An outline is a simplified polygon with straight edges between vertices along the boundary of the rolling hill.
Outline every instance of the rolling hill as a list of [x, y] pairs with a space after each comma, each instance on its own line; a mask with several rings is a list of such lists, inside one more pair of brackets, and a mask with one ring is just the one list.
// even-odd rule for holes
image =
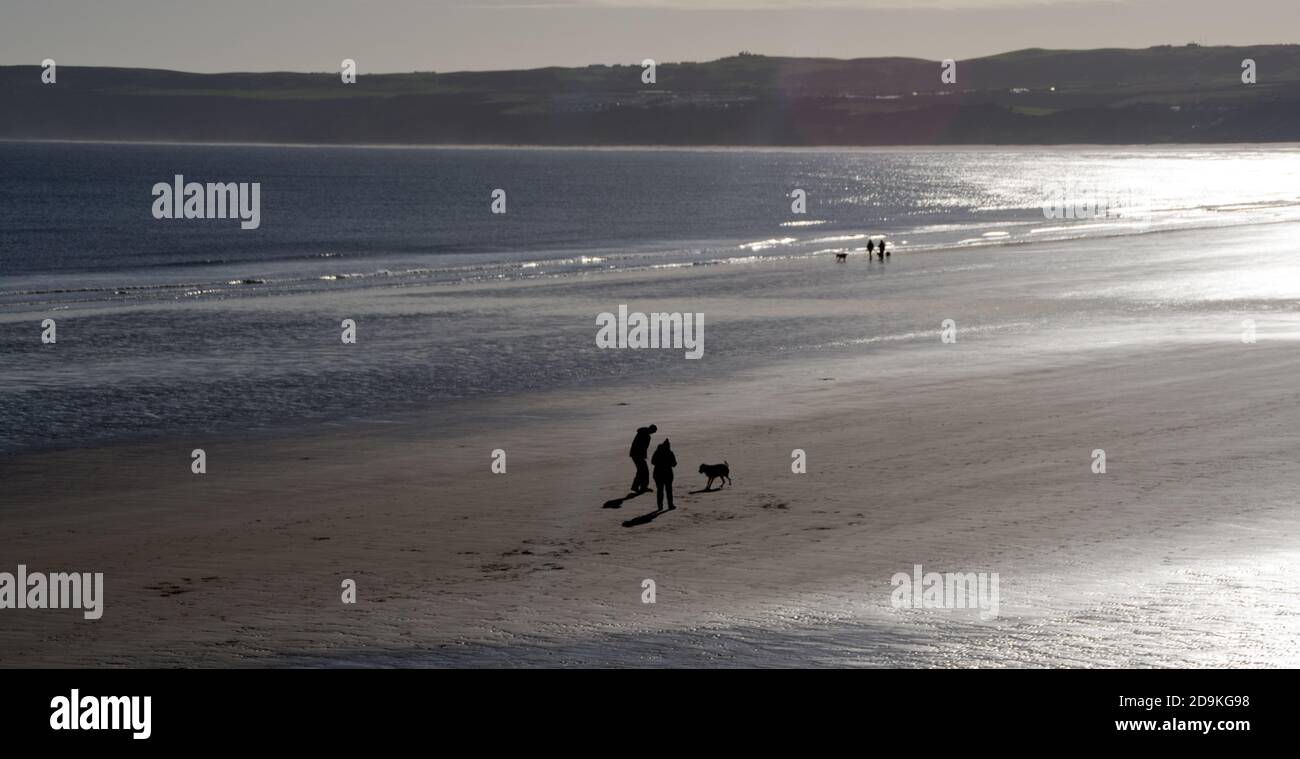
[[[712, 62], [659, 64], [655, 84], [643, 84], [639, 64], [507, 71], [360, 75], [356, 84], [343, 84], [337, 73], [247, 73], [201, 74], [159, 70], [60, 66], [56, 84], [42, 84], [40, 66], [0, 66], [0, 139], [132, 140], [354, 144], [728, 145], [846, 145], [1150, 143], [1300, 141], [1300, 45], [1208, 47], [1191, 46], [1138, 49], [1056, 50], [1031, 49], [957, 62], [955, 83], [940, 82], [940, 62], [908, 58], [819, 59], [771, 57], [744, 53]], [[1256, 61], [1257, 83], [1242, 83], [1242, 60]]]

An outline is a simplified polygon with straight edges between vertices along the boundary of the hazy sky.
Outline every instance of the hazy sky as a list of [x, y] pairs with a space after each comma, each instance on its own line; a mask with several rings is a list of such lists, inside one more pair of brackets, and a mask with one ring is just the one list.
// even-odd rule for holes
[[1300, 42], [1300, 0], [820, 0], [781, 2], [771, 0], [295, 0], [0, 0], [0, 64], [36, 64], [49, 57], [64, 65], [109, 65], [203, 71], [336, 71], [341, 58], [356, 58], [360, 72], [518, 68], [543, 66], [713, 59], [743, 50], [774, 55], [810, 55], [845, 58], [894, 55], [958, 59], [1028, 47], [1142, 47], [1163, 43], [1244, 44]]

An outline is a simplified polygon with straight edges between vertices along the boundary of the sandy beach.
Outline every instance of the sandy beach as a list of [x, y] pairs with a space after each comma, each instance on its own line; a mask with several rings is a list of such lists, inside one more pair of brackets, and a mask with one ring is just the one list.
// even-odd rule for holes
[[[690, 367], [655, 377], [615, 377], [603, 385], [469, 400], [419, 417], [318, 425], [283, 435], [143, 442], [10, 456], [0, 461], [6, 567], [105, 572], [104, 618], [87, 623], [78, 611], [9, 612], [0, 634], [0, 666], [685, 666], [1300, 666], [1300, 604], [1291, 590], [1300, 560], [1300, 388], [1300, 318], [1293, 224], [1135, 237], [896, 256], [878, 276], [913, 277], [930, 284], [857, 300], [825, 300], [808, 267], [840, 279], [830, 258], [753, 263], [754, 277], [785, 286], [731, 293], [726, 269], [641, 271], [592, 278], [586, 297], [552, 296], [544, 282], [525, 297], [506, 298], [487, 283], [462, 294], [533, 313], [572, 314], [579, 325], [634, 292], [672, 292], [686, 282], [716, 285], [716, 294], [690, 304], [710, 317], [709, 350], [726, 351], [728, 319], [842, 318], [842, 337], [832, 344], [755, 356], [722, 374]], [[894, 609], [889, 578], [918, 564], [935, 571], [998, 572], [1000, 613], [987, 621], [971, 610]], [[677, 510], [655, 516], [653, 493], [622, 501], [633, 470], [626, 451], [636, 427], [653, 422], [677, 453]], [[731, 465], [734, 486], [706, 493], [699, 463]], [[208, 473], [190, 474], [190, 450], [206, 449]], [[356, 580], [357, 604], [340, 602], [343, 580]], [[492, 450], [506, 450], [507, 473], [491, 472]], [[792, 450], [806, 451], [807, 473], [791, 472]], [[951, 317], [958, 341], [942, 343], [939, 325]], [[641, 603], [644, 579], [655, 580], [656, 603]], [[1106, 451], [1106, 473], [1093, 473], [1095, 449]], [[1246, 318], [1256, 323], [1256, 342], [1241, 340]], [[671, 300], [640, 298], [647, 309]]]

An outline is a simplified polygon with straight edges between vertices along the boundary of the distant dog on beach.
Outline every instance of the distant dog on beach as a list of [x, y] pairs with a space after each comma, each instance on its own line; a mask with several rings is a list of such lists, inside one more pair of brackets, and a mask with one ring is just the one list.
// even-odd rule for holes
[[701, 464], [698, 471], [708, 477], [708, 483], [706, 486], [706, 490], [712, 489], [712, 483], [715, 479], [719, 479], [727, 484], [731, 484], [731, 479], [729, 475], [729, 465], [725, 460], [723, 464], [715, 465]]
[[838, 262], [843, 262], [847, 260], [847, 252], [835, 252], [835, 257]]

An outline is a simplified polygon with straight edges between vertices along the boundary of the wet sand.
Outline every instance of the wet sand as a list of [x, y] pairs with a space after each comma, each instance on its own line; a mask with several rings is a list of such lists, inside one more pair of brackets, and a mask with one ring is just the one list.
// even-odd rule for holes
[[[7, 666], [691, 665], [736, 666], [1296, 666], [1300, 660], [1300, 604], [1288, 590], [1300, 563], [1300, 388], [1300, 320], [1284, 281], [1234, 298], [1184, 297], [1166, 312], [1134, 319], [1109, 305], [1078, 319], [999, 314], [997, 319], [959, 321], [957, 344], [940, 342], [939, 317], [964, 311], [960, 302], [935, 304], [935, 331], [903, 336], [861, 353], [799, 354], [701, 383], [683, 379], [482, 399], [403, 423], [322, 425], [293, 434], [213, 441], [178, 440], [14, 456], [3, 461], [5, 567], [105, 572], [105, 616], [91, 623], [75, 611], [0, 611], [0, 664]], [[917, 564], [936, 571], [998, 572], [1001, 614], [983, 621], [971, 610], [893, 609], [890, 577]], [[653, 493], [621, 502], [634, 471], [626, 452], [635, 428], [654, 421], [677, 453], [677, 510], [653, 517]], [[1198, 243], [1219, 243], [1219, 282], [1269, 244], [1278, 255], [1292, 250], [1293, 227], [1194, 235]], [[735, 486], [707, 493], [697, 466], [730, 461]], [[1103, 268], [1096, 275], [1122, 290], [1153, 283]], [[1065, 243], [1042, 255], [1086, 255], [1101, 243]], [[205, 446], [209, 472], [191, 475], [189, 453]], [[1241, 321], [1249, 316], [1258, 323], [1258, 342], [1241, 342]], [[341, 581], [357, 582], [358, 604], [341, 604]], [[807, 473], [791, 472], [792, 449], [807, 452]], [[887, 309], [924, 295], [904, 292], [871, 308]], [[491, 472], [492, 450], [506, 450], [507, 473]], [[656, 582], [656, 604], [641, 603], [644, 579]], [[1107, 472], [1093, 473], [1093, 450], [1106, 450]], [[1042, 288], [1040, 272], [1004, 287]], [[1178, 250], [1184, 234], [1146, 242]], [[1187, 275], [1174, 260], [1143, 264]], [[804, 308], [791, 303], [756, 303], [754, 309]]]

